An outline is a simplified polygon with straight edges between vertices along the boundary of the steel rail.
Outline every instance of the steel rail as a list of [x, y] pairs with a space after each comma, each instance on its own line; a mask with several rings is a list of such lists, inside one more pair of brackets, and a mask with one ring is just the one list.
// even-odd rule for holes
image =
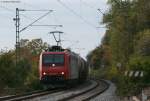
[[49, 89], [51, 90], [46, 90], [36, 91], [24, 94], [19, 95], [15, 95], [3, 97], [0, 97], [0, 101], [18, 101], [25, 100], [33, 98], [40, 96], [41, 96], [54, 93], [64, 90], [62, 89]]
[[[101, 94], [109, 88], [109, 85], [106, 81], [102, 80], [98, 80], [97, 83], [98, 84], [94, 87], [90, 89], [83, 92], [81, 92], [77, 94], [72, 95], [68, 97], [65, 97], [57, 101], [87, 101], [99, 95], [100, 94]], [[91, 94], [87, 94], [90, 93], [91, 92]], [[103, 88], [102, 86], [103, 84]], [[100, 90], [97, 90], [98, 89]]]

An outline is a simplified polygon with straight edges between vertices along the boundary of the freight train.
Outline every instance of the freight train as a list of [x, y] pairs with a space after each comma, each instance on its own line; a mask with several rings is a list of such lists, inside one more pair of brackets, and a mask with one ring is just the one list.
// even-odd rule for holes
[[83, 82], [87, 79], [88, 75], [88, 67], [86, 61], [81, 57], [77, 54], [67, 49], [63, 49], [59, 46], [53, 46], [46, 51], [41, 53], [39, 61], [39, 70], [40, 78], [39, 78], [42, 83], [47, 84], [73, 84], [78, 82]]

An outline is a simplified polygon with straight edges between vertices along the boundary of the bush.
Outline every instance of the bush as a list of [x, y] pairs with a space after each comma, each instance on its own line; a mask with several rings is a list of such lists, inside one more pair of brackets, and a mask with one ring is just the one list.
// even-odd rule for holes
[[148, 86], [149, 86], [150, 82], [150, 78], [149, 80], [150, 74], [150, 57], [146, 56], [135, 56], [131, 58], [130, 59], [128, 66], [128, 70], [131, 71], [143, 71], [144, 73], [143, 77], [137, 77], [131, 76], [133, 77], [127, 77], [129, 76], [125, 77], [123, 74], [121, 77], [121, 74], [119, 79], [118, 77], [119, 82], [117, 83], [118, 91], [117, 91], [119, 95], [127, 96], [130, 95], [136, 95], [140, 93], [142, 88]]
[[15, 69], [15, 64], [12, 59], [11, 60], [12, 54], [10, 53], [5, 53], [1, 55], [0, 58], [0, 84], [2, 88], [6, 87], [10, 87], [15, 85], [16, 81], [15, 83], [14, 79], [16, 76], [16, 72], [14, 71]]
[[140, 82], [144, 84], [142, 85], [149, 85], [150, 83], [150, 78], [149, 80], [150, 74], [150, 57], [148, 56], [137, 56], [139, 57], [134, 57], [130, 59], [129, 65], [129, 69], [132, 70], [143, 71], [144, 75], [141, 79], [141, 81], [137, 80]]

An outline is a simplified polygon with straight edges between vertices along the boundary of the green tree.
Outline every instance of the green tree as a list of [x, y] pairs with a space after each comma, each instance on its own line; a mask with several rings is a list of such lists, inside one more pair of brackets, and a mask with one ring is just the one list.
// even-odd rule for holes
[[[109, 10], [109, 11], [104, 14], [103, 18], [103, 22], [105, 24], [107, 29], [103, 39], [101, 45], [98, 46], [101, 48], [96, 48], [89, 57], [94, 58], [93, 66], [94, 65], [100, 66], [103, 63], [102, 60], [108, 61], [109, 65], [107, 65], [107, 67], [111, 67], [107, 70], [106, 74], [114, 80], [118, 82], [116, 82], [120, 93], [125, 95], [129, 93], [134, 94], [138, 89], [142, 87], [143, 83], [148, 85], [149, 81], [148, 78], [150, 74], [149, 64], [150, 58], [150, 0], [108, 0]], [[131, 79], [127, 78], [122, 75], [127, 70], [142, 70], [147, 74], [145, 75], [144, 75], [143, 79], [135, 79], [131, 78]], [[121, 69], [117, 68], [117, 63], [121, 63]], [[103, 53], [98, 53], [101, 51]], [[147, 81], [147, 82], [142, 81], [144, 80]], [[125, 84], [123, 83], [128, 82]]]

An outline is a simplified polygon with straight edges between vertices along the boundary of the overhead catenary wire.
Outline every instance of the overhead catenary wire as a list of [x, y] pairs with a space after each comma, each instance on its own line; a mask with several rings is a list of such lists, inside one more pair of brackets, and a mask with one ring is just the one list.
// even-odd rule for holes
[[82, 2], [84, 5], [89, 7], [95, 9], [95, 6], [93, 6], [82, 0], [79, 1]]
[[[41, 10], [39, 11], [45, 10], [46, 11], [48, 9], [44, 9], [38, 6], [36, 6], [32, 4], [28, 3], [24, 1], [20, 2], [27, 6], [34, 9], [38, 9], [37, 8]], [[56, 18], [55, 14], [54, 16], [55, 12], [54, 14], [53, 12], [54, 18]], [[58, 21], [58, 19], [55, 19], [55, 21]], [[30, 10], [31, 9], [27, 10], [30, 11]], [[38, 11], [40, 10], [35, 10]], [[32, 11], [33, 11], [33, 10], [32, 9]], [[54, 10], [53, 9], [53, 11], [54, 11]]]
[[[4, 9], [10, 12], [11, 12], [11, 11], [3, 6], [0, 5], [0, 8]], [[5, 15], [7, 14], [4, 15], [6, 19], [6, 16], [9, 20], [11, 17], [11, 15], [7, 15], [9, 14]], [[2, 17], [1, 15], [0, 17]]]
[[[80, 0], [84, 5], [89, 7], [93, 9], [97, 9], [100, 14], [102, 14], [104, 16], [105, 15], [101, 9], [99, 7], [98, 10], [96, 7], [89, 4], [82, 0]], [[107, 28], [105, 26], [101, 26], [99, 27], [95, 27], [98, 28]]]
[[[0, 7], [14, 14], [15, 10], [13, 10], [4, 6], [0, 5]], [[23, 14], [20, 14], [21, 16], [29, 20], [34, 20], [34, 19], [27, 16]], [[36, 10], [38, 11], [52, 11], [50, 10]], [[30, 10], [23, 10], [22, 8], [22, 11], [32, 11]], [[35, 11], [35, 10], [31, 10], [34, 11]], [[38, 21], [38, 23], [39, 23], [39, 22]]]
[[[98, 9], [94, 6], [89, 4], [86, 2], [82, 0], [79, 1], [82, 2], [84, 5], [89, 7], [93, 9], [97, 9], [99, 13], [103, 15], [104, 16], [105, 15], [101, 9], [99, 7]], [[95, 27], [98, 28], [107, 28], [104, 26], [100, 26], [102, 27]]]
[[49, 11], [45, 14], [41, 16], [36, 20], [31, 23], [19, 31], [21, 32], [26, 29], [32, 25], [36, 22], [38, 21], [49, 14], [49, 13], [53, 11], [51, 10]]
[[[29, 4], [25, 2], [21, 2], [24, 4], [33, 8], [33, 10], [31, 9], [25, 10], [23, 11], [51, 11], [47, 9], [40, 8], [40, 9], [41, 10], [37, 10], [35, 9], [40, 7], [35, 6], [37, 7], [34, 6], [34, 5]], [[54, 25], [48, 25], [42, 24], [44, 25], [33, 25], [31, 26], [35, 26], [39, 27], [37, 26], [41, 27], [40, 26], [50, 27], [54, 27], [56, 29], [58, 27], [63, 27], [63, 25], [62, 24]], [[59, 21], [54, 14], [53, 12], [55, 22], [58, 22]], [[50, 10], [52, 11], [53, 11], [55, 10]]]
[[61, 0], [57, 0], [58, 2], [59, 3], [69, 11], [76, 16], [82, 20], [82, 21], [95, 29], [96, 29], [96, 26], [90, 22], [85, 19], [84, 17], [77, 13], [72, 9], [65, 4], [66, 3], [61, 2]]
[[54, 21], [58, 23], [62, 23], [61, 22], [57, 17], [55, 14], [56, 13], [53, 13]]
[[26, 9], [22, 9], [22, 11], [41, 11], [39, 12], [44, 11], [54, 11], [52, 10], [48, 10], [44, 9], [36, 10]]
[[[41, 9], [37, 9], [37, 11], [34, 7], [34, 9], [18, 9], [21, 11], [30, 11], [28, 12], [32, 11], [37, 12], [35, 11], [40, 12], [45, 12], [43, 11], [47, 12], [47, 11], [51, 12], [55, 10]], [[51, 27], [57, 28], [58, 27], [63, 27], [63, 25], [58, 24], [60, 25], [48, 25], [40, 22], [36, 22], [39, 24], [37, 25], [31, 25], [34, 26], [38, 26]], [[14, 14], [15, 11], [11, 9], [4, 6], [0, 6], [2, 8]], [[33, 20], [31, 21], [35, 20], [35, 19], [27, 16], [21, 13], [20, 15], [25, 18], [29, 20]], [[10, 16], [9, 18], [11, 18]], [[25, 27], [25, 29], [26, 29], [26, 28]]]
[[96, 9], [103, 15], [105, 15], [100, 8]]
[[21, 1], [21, 3], [23, 3], [25, 5], [34, 9], [44, 9], [38, 6], [36, 6], [32, 4], [28, 3], [24, 1]]
[[[36, 8], [43, 10], [44, 10], [44, 9], [36, 5], [31, 4], [24, 1], [20, 2], [23, 3], [25, 5], [34, 9], [38, 9]], [[55, 13], [51, 14], [53, 15], [54, 19], [55, 22], [60, 23], [61, 21], [56, 17]], [[54, 26], [55, 30], [57, 27]], [[63, 24], [59, 24], [61, 25]], [[59, 26], [61, 27], [63, 26]]]
[[[89, 7], [93, 9], [97, 9], [98, 12], [104, 16], [105, 15], [101, 9], [99, 7], [98, 9], [94, 6], [93, 6], [82, 0], [81, 1], [84, 5]], [[102, 27], [95, 27], [98, 28], [107, 28], [104, 26], [100, 26]]]
[[6, 10], [14, 13], [14, 10], [8, 8], [4, 6], [0, 5], [0, 7]]
[[[12, 13], [13, 15], [15, 11], [11, 9], [4, 6], [0, 5], [0, 8], [4, 9]], [[20, 15], [27, 19], [32, 20], [34, 19], [30, 19], [32, 18], [25, 16], [27, 15], [21, 14]], [[11, 18], [13, 17], [8, 17]]]
[[[82, 0], [79, 1], [81, 2], [85, 5], [93, 9], [96, 9], [96, 7], [89, 4]], [[104, 15], [103, 11], [99, 8], [97, 10], [103, 15]]]
[[38, 27], [42, 26], [49, 27], [50, 26], [54, 26], [63, 27], [63, 25], [30, 25], [33, 26], [38, 26], [36, 27], [40, 26]]
[[[11, 9], [4, 6], [0, 5], [0, 7], [14, 14], [15, 11]], [[29, 19], [30, 20], [34, 20], [32, 18], [25, 16], [27, 15], [21, 14], [19, 14], [25, 18]]]

